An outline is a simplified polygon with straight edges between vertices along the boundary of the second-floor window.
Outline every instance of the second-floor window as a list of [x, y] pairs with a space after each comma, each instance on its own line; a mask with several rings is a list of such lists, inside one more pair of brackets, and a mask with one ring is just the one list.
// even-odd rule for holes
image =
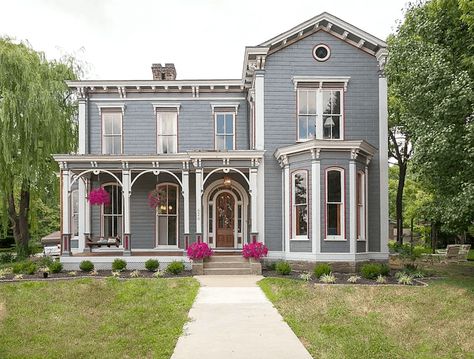
[[111, 109], [109, 110], [102, 110], [102, 150], [103, 154], [122, 154], [122, 111], [119, 109]]
[[235, 146], [235, 113], [231, 112], [215, 112], [215, 150], [233, 150]]
[[312, 139], [342, 139], [343, 114], [342, 95], [342, 89], [314, 88], [299, 88], [298, 90], [297, 137], [298, 141], [304, 141]]
[[177, 153], [177, 119], [178, 115], [176, 111], [164, 110], [157, 110], [157, 152], [160, 154]]

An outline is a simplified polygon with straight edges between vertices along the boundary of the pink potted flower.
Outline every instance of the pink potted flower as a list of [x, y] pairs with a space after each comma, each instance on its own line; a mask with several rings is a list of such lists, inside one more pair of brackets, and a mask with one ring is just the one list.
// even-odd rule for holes
[[262, 258], [268, 255], [268, 248], [261, 242], [252, 242], [243, 246], [242, 254], [244, 258], [249, 259], [252, 274], [262, 275], [262, 266], [260, 262], [261, 258]]
[[188, 247], [187, 252], [188, 257], [192, 260], [192, 273], [195, 275], [204, 275], [203, 260], [210, 257], [214, 254], [212, 250], [207, 243], [201, 242], [195, 242]]
[[101, 187], [90, 191], [88, 198], [91, 205], [98, 205], [96, 206], [105, 205], [109, 205], [110, 203], [110, 198], [109, 193], [103, 188]]

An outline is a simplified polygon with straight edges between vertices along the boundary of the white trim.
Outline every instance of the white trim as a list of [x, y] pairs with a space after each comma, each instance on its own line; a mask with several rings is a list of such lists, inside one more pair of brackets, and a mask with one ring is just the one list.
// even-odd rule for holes
[[[358, 217], [360, 221], [357, 224], [360, 232], [360, 236], [357, 236], [357, 241], [366, 241], [367, 219], [367, 199], [366, 201], [367, 196], [366, 187], [367, 189], [366, 180], [366, 175], [364, 171], [358, 170], [356, 173], [356, 209], [357, 211], [356, 218]], [[359, 208], [359, 204], [357, 200], [357, 193], [359, 193], [359, 198], [361, 205]], [[360, 174], [360, 182], [358, 182], [359, 176]], [[361, 188], [361, 192], [358, 192]]]
[[[168, 108], [175, 109], [178, 115], [179, 115], [179, 113], [181, 105], [180, 103], [162, 102], [155, 102], [157, 103], [152, 103], [152, 105], [154, 109], [155, 114], [157, 113], [159, 108]], [[95, 98], [94, 100], [96, 100]]]
[[196, 223], [196, 234], [202, 234], [202, 196], [203, 190], [202, 192], [203, 186], [203, 169], [201, 168], [197, 168], [195, 174], [195, 195], [196, 217], [195, 215]]
[[[321, 43], [315, 46], [314, 47], [312, 51], [313, 56], [316, 61], [323, 62], [328, 60], [331, 54], [331, 50], [330, 49], [327, 45]], [[327, 54], [325, 57], [321, 58], [319, 58], [316, 54], [316, 50], [321, 47], [327, 50]]]
[[257, 199], [257, 221], [258, 241], [264, 243], [265, 243], [265, 171], [264, 173], [265, 167], [265, 161], [263, 157], [258, 167], [257, 176], [257, 190], [258, 194]]
[[189, 202], [190, 198], [189, 197], [190, 193], [189, 188], [189, 171], [187, 170], [183, 170], [182, 173], [182, 192], [183, 196], [184, 216], [184, 234], [189, 234], [189, 213], [190, 209], [189, 206]]
[[[324, 237], [324, 241], [347, 241], [345, 221], [345, 207], [346, 203], [345, 198], [346, 194], [345, 175], [345, 169], [338, 167], [328, 167], [325, 171], [325, 201], [324, 199], [325, 221], [324, 226], [325, 230]], [[327, 210], [328, 202], [328, 193], [329, 195], [328, 186], [328, 172], [335, 171], [340, 172], [341, 190], [340, 213], [341, 235], [327, 235], [328, 227], [328, 208]], [[354, 253], [353, 251], [350, 253]]]
[[294, 86], [295, 91], [298, 87], [298, 83], [319, 83], [319, 88], [320, 86], [321, 88], [324, 83], [332, 82], [340, 83], [340, 82], [344, 83], [344, 91], [347, 91], [347, 87], [348, 83], [351, 78], [350, 76], [310, 76], [296, 75], [298, 76], [293, 76], [292, 79]]
[[79, 141], [78, 153], [81, 154], [85, 154], [86, 152], [86, 139], [87, 135], [86, 130], [86, 114], [87, 108], [85, 99], [79, 99], [78, 104], [78, 131], [79, 137], [78, 141]]
[[[86, 184], [84, 180], [78, 182], [78, 241], [78, 246], [77, 250], [80, 252], [83, 252], [85, 247], [85, 239], [84, 232], [85, 234], [86, 218], [85, 214], [86, 210], [86, 206], [89, 204], [86, 201]], [[73, 195], [71, 190], [71, 200], [73, 200]]]
[[290, 174], [289, 165], [285, 163], [284, 170], [284, 205], [283, 209], [284, 215], [285, 230], [283, 234], [285, 241], [285, 245], [284, 249], [288, 254], [290, 251], [290, 218], [289, 214], [290, 206]]
[[[309, 184], [308, 178], [309, 172], [305, 169], [299, 169], [292, 172], [291, 177], [291, 210], [290, 208], [292, 214], [291, 233], [290, 241], [309, 241], [310, 223], [309, 219], [310, 219], [309, 215], [310, 211], [309, 198], [309, 188], [308, 184]], [[299, 173], [304, 173], [304, 181], [306, 189], [306, 199], [307, 223], [306, 222], [307, 228], [307, 235], [302, 235], [296, 236], [296, 217], [295, 188], [295, 176]]]
[[[236, 102], [225, 102], [213, 103], [211, 102], [210, 104], [213, 115], [215, 112], [222, 112], [218, 110], [220, 108], [234, 108], [235, 114], [237, 115], [240, 103]], [[227, 112], [229, 111], [224, 111]], [[217, 107], [217, 111], [216, 110]]]
[[357, 224], [356, 217], [357, 206], [356, 199], [356, 190], [357, 186], [356, 183], [356, 177], [357, 173], [355, 159], [351, 159], [349, 162], [349, 224], [350, 228], [349, 231], [350, 249], [350, 253], [356, 253], [356, 240], [357, 242], [356, 229]]
[[369, 250], [369, 242], [368, 221], [368, 208], [369, 200], [368, 202], [369, 197], [368, 196], [368, 182], [369, 178], [368, 161], [366, 162], [365, 171], [365, 196], [366, 194], [365, 201], [365, 230], [366, 248], [366, 252], [370, 251]]
[[321, 198], [320, 191], [321, 193], [320, 166], [321, 168], [319, 159], [313, 159], [311, 166], [311, 220], [312, 226], [311, 230], [312, 240], [312, 254], [319, 254], [321, 251]]
[[[172, 101], [241, 101], [246, 100], [246, 97], [170, 97], [165, 100]], [[120, 100], [125, 102], [134, 101], [156, 101], [160, 99], [159, 97], [135, 97], [131, 98], [120, 98]], [[114, 98], [106, 97], [107, 98], [99, 97], [93, 97], [93, 102], [100, 102], [117, 101], [118, 98]]]
[[132, 88], [141, 87], [147, 87], [151, 88], [166, 87], [205, 86], [242, 86], [242, 79], [206, 79], [204, 80], [81, 80], [74, 80], [66, 81], [67, 85], [72, 88], [106, 88], [110, 87], [114, 88], [123, 87], [128, 87]]
[[260, 71], [255, 73], [255, 78], [254, 85], [255, 91], [254, 95], [255, 101], [255, 148], [258, 150], [264, 150], [265, 146], [264, 141], [264, 115], [265, 117], [264, 105], [265, 101], [264, 100], [264, 71]]
[[98, 107], [100, 117], [102, 114], [102, 110], [105, 109], [120, 109], [122, 113], [123, 116], [125, 111], [126, 105], [122, 102], [120, 103], [113, 103], [101, 104], [97, 103], [96, 106]]
[[380, 183], [379, 181], [380, 189], [380, 245], [381, 251], [388, 251], [388, 221], [389, 223], [388, 212], [389, 209], [388, 204], [388, 118], [387, 95], [387, 79], [384, 77], [379, 77], [379, 169]]
[[264, 195], [258, 192], [257, 182], [258, 178], [258, 170], [251, 167], [249, 176], [250, 178], [250, 186], [251, 206], [250, 204], [251, 210], [251, 233], [257, 233], [257, 225], [258, 221], [257, 217], [258, 201], [259, 196]]
[[[70, 208], [71, 204], [70, 197], [71, 192], [70, 187], [71, 186], [70, 181], [70, 170], [62, 170], [61, 176], [62, 182], [62, 234], [70, 234]], [[70, 248], [67, 249], [70, 251]]]

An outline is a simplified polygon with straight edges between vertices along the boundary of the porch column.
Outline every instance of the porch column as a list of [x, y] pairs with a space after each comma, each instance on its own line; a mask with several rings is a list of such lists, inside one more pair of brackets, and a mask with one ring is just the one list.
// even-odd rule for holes
[[[90, 178], [86, 178], [85, 181], [85, 186], [84, 207], [84, 241], [86, 241], [89, 237], [90, 239], [91, 231], [91, 205], [90, 205], [88, 196], [91, 189], [91, 183]], [[90, 251], [90, 247], [86, 247], [84, 243], [84, 251]]]
[[288, 160], [285, 155], [282, 161], [284, 168], [283, 174], [284, 172], [284, 191], [283, 195], [284, 201], [284, 206], [283, 210], [284, 216], [284, 234], [283, 232], [285, 247], [284, 245], [284, 249], [285, 253], [290, 253], [290, 235], [291, 237], [290, 228], [290, 209], [291, 211], [290, 204], [290, 172]]
[[314, 149], [310, 151], [312, 156], [311, 171], [311, 220], [312, 242], [312, 253], [317, 255], [321, 253], [321, 200], [320, 196], [321, 190], [320, 155], [320, 149]]
[[123, 244], [123, 251], [124, 255], [131, 255], [131, 240], [130, 217], [130, 206], [131, 184], [131, 174], [130, 170], [122, 170], [122, 181], [123, 203], [123, 219], [124, 223]]
[[365, 199], [364, 197], [365, 203], [365, 222], [364, 220], [365, 228], [365, 234], [366, 248], [366, 252], [370, 251], [369, 250], [369, 246], [368, 225], [368, 188], [369, 172], [368, 167], [370, 162], [370, 158], [367, 158], [365, 168], [365, 189], [364, 187], [365, 194]]
[[83, 253], [85, 245], [85, 231], [86, 213], [87, 199], [86, 201], [87, 191], [86, 186], [87, 186], [85, 177], [78, 180], [78, 211], [79, 209], [78, 218], [78, 251]]
[[62, 164], [61, 176], [62, 194], [62, 216], [61, 218], [62, 222], [61, 245], [61, 256], [70, 256], [71, 254], [71, 214], [71, 206], [70, 189], [69, 191], [70, 183], [70, 171], [67, 169], [65, 164]]
[[349, 233], [350, 251], [351, 255], [356, 253], [356, 247], [357, 235], [356, 231], [357, 225], [357, 218], [356, 187], [356, 165], [357, 151], [352, 149], [351, 154], [351, 159], [349, 163], [349, 218], [350, 228]]
[[201, 168], [197, 168], [196, 171], [195, 191], [196, 205], [196, 241], [201, 241], [202, 239], [202, 217], [201, 219], [202, 211], [202, 193], [203, 173], [203, 169]]
[[256, 242], [258, 239], [258, 228], [257, 230], [258, 221], [257, 217], [258, 211], [258, 196], [257, 175], [258, 173], [256, 168], [250, 168], [250, 172], [249, 176], [250, 184], [251, 206], [251, 242]]
[[184, 248], [187, 249], [187, 245], [189, 242], [189, 170], [187, 169], [183, 169], [182, 174], [182, 189], [184, 209], [183, 214], [184, 212]]

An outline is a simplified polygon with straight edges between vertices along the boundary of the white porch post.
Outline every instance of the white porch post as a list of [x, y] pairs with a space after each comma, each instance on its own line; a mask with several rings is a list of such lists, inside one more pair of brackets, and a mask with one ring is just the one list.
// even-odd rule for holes
[[70, 183], [70, 171], [66, 168], [67, 164], [62, 164], [61, 176], [62, 192], [62, 222], [61, 245], [61, 256], [71, 256], [71, 227], [70, 223], [71, 219], [71, 212]]
[[183, 214], [184, 212], [184, 248], [187, 249], [187, 246], [189, 242], [189, 170], [187, 169], [187, 162], [185, 166], [185, 164], [182, 165], [186, 167], [184, 168], [182, 172], [182, 188], [184, 209]]
[[[85, 179], [85, 190], [84, 205], [85, 203], [84, 212], [84, 241], [91, 236], [91, 206], [88, 199], [89, 193], [91, 189], [91, 182], [90, 178], [86, 178], [88, 179]], [[85, 242], [84, 244], [84, 250], [88, 250], [85, 246]]]
[[351, 255], [356, 253], [356, 246], [357, 236], [356, 231], [357, 221], [357, 217], [356, 213], [357, 209], [356, 196], [356, 164], [355, 160], [357, 156], [357, 151], [352, 149], [351, 155], [351, 159], [349, 163], [349, 218], [350, 228], [349, 232], [350, 250]]
[[320, 162], [319, 158], [320, 154], [320, 149], [314, 149], [310, 151], [312, 156], [311, 171], [311, 213], [312, 247], [312, 253], [316, 255], [321, 254], [321, 206], [320, 193], [321, 189], [320, 172]]
[[[255, 71], [254, 89], [255, 123], [255, 150], [265, 150], [264, 131], [264, 122], [265, 118], [264, 103], [264, 77], [263, 63], [261, 69]], [[263, 157], [258, 165], [257, 178], [257, 183], [256, 187], [258, 192], [256, 209], [257, 208], [256, 217], [252, 217], [252, 226], [255, 218], [257, 228], [252, 229], [253, 233], [258, 233], [258, 241], [265, 243], [265, 190], [264, 186], [265, 184], [264, 159]]]
[[195, 191], [196, 205], [196, 241], [202, 241], [202, 192], [203, 172], [203, 168], [197, 168], [196, 171]]
[[85, 154], [86, 152], [86, 100], [87, 102], [86, 98], [80, 98], [78, 101], [78, 123], [79, 141], [78, 146], [79, 144], [78, 150], [78, 154]]
[[79, 209], [78, 218], [78, 252], [83, 252], [85, 245], [85, 234], [86, 212], [86, 207], [88, 204], [86, 200], [87, 192], [87, 186], [85, 177], [78, 180], [78, 211]]
[[259, 196], [257, 182], [257, 169], [251, 167], [249, 177], [250, 183], [251, 205], [251, 242], [258, 240], [258, 231], [257, 227], [258, 221], [257, 214], [259, 209], [258, 206], [258, 198]]
[[122, 182], [123, 204], [123, 219], [124, 223], [123, 244], [123, 251], [124, 255], [131, 255], [131, 239], [130, 216], [130, 206], [131, 184], [131, 171], [125, 168], [122, 172]]
[[285, 253], [290, 253], [290, 239], [291, 235], [290, 226], [290, 209], [291, 211], [290, 204], [290, 172], [288, 160], [285, 155], [283, 159], [284, 173], [284, 208], [283, 208], [285, 228], [283, 235], [285, 244]]
[[379, 142], [380, 194], [380, 252], [388, 256], [388, 171], [388, 126], [387, 81], [384, 71], [388, 53], [386, 49], [382, 49], [377, 52], [376, 56], [379, 63], [379, 81], [378, 85], [379, 89]]
[[365, 171], [365, 189], [364, 187], [365, 195], [364, 199], [365, 201], [365, 214], [364, 212], [365, 218], [365, 222], [364, 220], [365, 228], [365, 234], [366, 248], [366, 252], [370, 251], [369, 250], [369, 246], [368, 225], [368, 187], [369, 173], [368, 166], [370, 162], [370, 158], [366, 160]]

